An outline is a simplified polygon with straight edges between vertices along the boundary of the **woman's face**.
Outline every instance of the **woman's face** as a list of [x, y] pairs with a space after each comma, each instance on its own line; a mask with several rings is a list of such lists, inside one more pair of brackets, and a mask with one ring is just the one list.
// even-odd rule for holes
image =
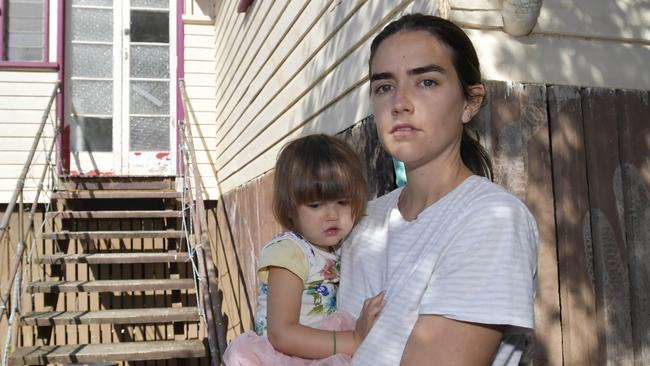
[[451, 57], [451, 51], [448, 46], [426, 31], [409, 31], [396, 33], [383, 41], [379, 46], [371, 62], [371, 98], [380, 140], [391, 155], [405, 163], [409, 170], [438, 161], [442, 163], [448, 159], [460, 159], [460, 142], [463, 124], [469, 121], [475, 112], [464, 96]]

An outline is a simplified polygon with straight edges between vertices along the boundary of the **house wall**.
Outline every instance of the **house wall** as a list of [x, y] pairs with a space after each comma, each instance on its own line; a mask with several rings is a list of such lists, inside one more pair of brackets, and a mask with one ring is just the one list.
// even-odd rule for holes
[[[32, 71], [6, 70], [0, 69], [0, 202], [9, 202], [32, 145], [49, 100], [55, 86], [57, 78], [56, 72], [48, 71]], [[56, 112], [53, 104], [41, 141], [38, 146], [33, 161], [32, 166], [27, 176], [24, 193], [26, 202], [32, 202], [39, 179], [46, 160], [46, 156], [54, 134], [54, 122], [56, 118]], [[41, 196], [40, 202], [45, 202], [45, 197]], [[56, 158], [53, 153], [52, 159]]]
[[279, 148], [287, 141], [301, 135], [315, 132], [336, 133], [369, 115], [367, 68], [369, 42], [380, 28], [403, 12], [433, 13], [447, 4], [449, 17], [463, 26], [478, 48], [485, 79], [568, 85], [644, 89], [650, 85], [650, 74], [646, 72], [650, 58], [650, 12], [644, 2], [602, 0], [585, 2], [562, 0], [545, 0], [538, 24], [530, 36], [517, 38], [502, 32], [501, 0], [470, 0], [426, 1], [422, 0], [348, 1], [325, 1], [284, 0], [280, 1], [254, 1], [246, 13], [236, 13], [237, 1], [217, 2], [214, 9], [216, 67], [216, 154], [215, 167], [222, 190], [227, 192], [271, 170]]
[[188, 99], [185, 118], [192, 127], [193, 142], [196, 152], [197, 161], [204, 185], [205, 199], [216, 199], [218, 192], [214, 162], [216, 158], [216, 102], [215, 70], [217, 65], [215, 55], [215, 37], [213, 21], [209, 12], [211, 8], [205, 2], [197, 1], [186, 1], [183, 18], [184, 30], [184, 78]]

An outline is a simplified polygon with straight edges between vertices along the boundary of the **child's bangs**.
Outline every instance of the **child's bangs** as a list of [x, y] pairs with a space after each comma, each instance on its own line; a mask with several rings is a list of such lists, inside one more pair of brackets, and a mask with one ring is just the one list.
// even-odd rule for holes
[[296, 196], [295, 195], [296, 203], [301, 204], [320, 201], [330, 201], [342, 199], [349, 199], [353, 188], [352, 184], [354, 180], [346, 171], [336, 164], [331, 163], [321, 165], [320, 169], [314, 169], [308, 176], [303, 179], [299, 179], [294, 180]]

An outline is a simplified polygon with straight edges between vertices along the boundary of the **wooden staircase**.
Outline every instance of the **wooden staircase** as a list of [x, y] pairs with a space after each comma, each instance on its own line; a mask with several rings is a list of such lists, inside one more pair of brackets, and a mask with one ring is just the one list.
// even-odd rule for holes
[[18, 346], [9, 358], [9, 365], [81, 364], [122, 365], [209, 365], [204, 326], [200, 320], [192, 268], [181, 228], [180, 193], [176, 192], [174, 178], [162, 179], [77, 178], [60, 184], [62, 189], [52, 194], [56, 210], [47, 214], [39, 246], [31, 261], [29, 284], [23, 299]]

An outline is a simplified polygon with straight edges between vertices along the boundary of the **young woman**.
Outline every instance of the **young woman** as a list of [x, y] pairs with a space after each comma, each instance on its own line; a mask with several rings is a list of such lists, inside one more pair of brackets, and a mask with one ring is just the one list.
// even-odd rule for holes
[[445, 19], [418, 14], [404, 16], [385, 27], [371, 44], [370, 65], [371, 98], [379, 137], [384, 147], [392, 156], [406, 164], [407, 185], [369, 203], [367, 213], [343, 245], [339, 306], [354, 315], [359, 314], [365, 298], [386, 289], [386, 304], [381, 315], [353, 357], [353, 365], [518, 365], [526, 334], [532, 330], [538, 236], [535, 221], [525, 205], [491, 180], [491, 164], [484, 150], [465, 127], [479, 111], [485, 96], [478, 59], [472, 43], [461, 29]]
[[249, 331], [236, 338], [225, 353], [224, 360], [228, 366], [254, 366], [347, 365], [358, 345], [372, 326], [383, 305], [381, 294], [369, 300], [356, 324], [349, 314], [335, 313], [339, 275], [339, 245], [363, 214], [367, 198], [367, 187], [360, 160], [354, 151], [342, 140], [322, 134], [303, 137], [288, 143], [280, 153], [275, 169], [273, 207], [274, 216], [282, 226], [290, 230], [276, 237], [263, 248], [257, 273], [261, 282], [256, 319], [256, 333]]

